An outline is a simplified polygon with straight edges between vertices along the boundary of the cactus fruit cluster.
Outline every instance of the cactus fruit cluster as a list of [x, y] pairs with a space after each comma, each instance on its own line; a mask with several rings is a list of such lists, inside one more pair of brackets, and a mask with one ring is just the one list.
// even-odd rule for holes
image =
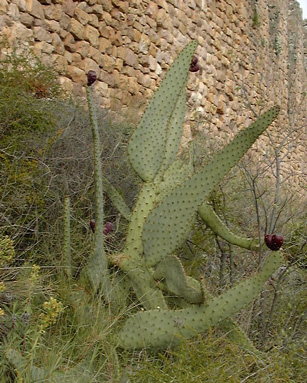
[[[95, 223], [91, 225], [94, 232], [93, 250], [84, 273], [91, 283], [94, 291], [100, 289], [111, 308], [125, 305], [125, 299], [131, 290], [142, 309], [127, 320], [119, 331], [118, 342], [120, 346], [129, 349], [145, 347], [163, 348], [179, 342], [182, 337], [189, 338], [198, 333], [202, 333], [212, 326], [218, 326], [232, 332], [241, 343], [248, 344], [248, 339], [236, 326], [229, 317], [256, 298], [265, 282], [284, 262], [281, 252], [272, 252], [258, 273], [217, 297], [211, 297], [204, 290], [200, 282], [186, 275], [180, 260], [174, 255], [176, 250], [186, 239], [198, 214], [215, 233], [231, 243], [246, 249], [259, 250], [259, 241], [249, 238], [242, 238], [232, 233], [215, 213], [207, 201], [212, 190], [242, 157], [255, 141], [275, 119], [280, 111], [277, 105], [263, 114], [247, 128], [243, 130], [207, 164], [195, 172], [191, 161], [185, 162], [177, 158], [182, 134], [185, 114], [186, 88], [189, 75], [198, 75], [199, 65], [195, 52], [198, 42], [192, 41], [182, 51], [169, 70], [146, 110], [139, 124], [133, 132], [128, 144], [128, 156], [132, 166], [142, 180], [143, 184], [133, 210], [129, 209], [122, 197], [102, 175], [100, 161], [100, 146], [91, 86], [96, 80], [95, 73], [89, 71], [87, 93], [94, 146], [96, 202]], [[129, 222], [125, 245], [120, 254], [106, 255], [103, 239], [106, 232], [103, 220], [103, 191], [107, 194], [122, 215]], [[111, 271], [110, 265], [117, 268], [118, 272]]]

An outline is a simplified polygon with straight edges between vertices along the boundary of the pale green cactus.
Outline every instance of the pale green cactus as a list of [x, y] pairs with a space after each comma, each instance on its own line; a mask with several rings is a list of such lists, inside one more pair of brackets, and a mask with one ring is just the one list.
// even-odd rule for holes
[[103, 218], [104, 213], [103, 208], [103, 185], [101, 164], [100, 155], [100, 143], [96, 113], [92, 94], [92, 90], [89, 85], [87, 88], [87, 98], [88, 102], [94, 148], [94, 170], [95, 192], [95, 223], [94, 246], [87, 267], [86, 272], [95, 291], [101, 287], [106, 300], [109, 302], [111, 301], [111, 295], [112, 291], [111, 286], [111, 281], [108, 268], [108, 263], [104, 245], [104, 240], [103, 231], [104, 227]]
[[153, 276], [156, 281], [163, 280], [166, 285], [166, 291], [173, 294], [177, 297], [183, 298], [187, 302], [196, 304], [199, 303], [203, 303], [204, 297], [199, 282], [195, 281], [197, 286], [192, 282], [192, 278], [188, 278], [185, 274], [184, 269], [180, 261], [177, 257], [172, 256], [168, 256], [161, 261], [157, 266], [155, 270]]
[[64, 202], [64, 234], [63, 255], [63, 265], [65, 268], [65, 273], [69, 279], [72, 277], [71, 253], [71, 241], [70, 220], [70, 198], [66, 195]]
[[[128, 155], [132, 166], [144, 182], [132, 211], [128, 207], [124, 200], [102, 175], [99, 156], [100, 150], [97, 123], [90, 84], [87, 90], [94, 145], [96, 202], [96, 228], [94, 246], [90, 259], [85, 270], [95, 291], [101, 286], [106, 300], [117, 310], [125, 307], [127, 298], [131, 289], [145, 311], [141, 311], [127, 320], [119, 333], [119, 345], [126, 348], [151, 347], [163, 348], [171, 344], [176, 344], [181, 337], [188, 338], [205, 331], [208, 327], [217, 325], [232, 333], [241, 345], [250, 345], [249, 339], [241, 332], [230, 318], [233, 314], [252, 301], [259, 293], [268, 277], [283, 263], [281, 253], [272, 254], [267, 260], [259, 273], [217, 297], [211, 297], [203, 288], [200, 282], [186, 275], [180, 260], [173, 253], [186, 239], [191, 229], [197, 213], [214, 232], [226, 240], [242, 248], [258, 250], [260, 245], [255, 239], [242, 238], [232, 233], [220, 220], [207, 202], [209, 195], [213, 189], [238, 162], [259, 136], [277, 118], [279, 107], [271, 108], [246, 129], [239, 132], [236, 137], [207, 164], [195, 173], [191, 153], [189, 161], [185, 162], [177, 158], [182, 134], [185, 111], [185, 93], [192, 57], [197, 47], [197, 42], [193, 41], [184, 48], [170, 69], [147, 108], [140, 123], [133, 133], [128, 144]], [[123, 217], [129, 222], [125, 246], [120, 254], [106, 255], [103, 244], [103, 187]], [[109, 270], [109, 265], [116, 266], [118, 270], [113, 276]], [[170, 305], [179, 309], [169, 309]]]
[[119, 333], [121, 347], [128, 348], [141, 348], [145, 347], [164, 348], [172, 344], [178, 344], [182, 338], [190, 338], [205, 331], [210, 327], [215, 326], [235, 313], [251, 302], [261, 291], [264, 283], [273, 272], [283, 264], [283, 255], [279, 252], [271, 253], [261, 271], [253, 277], [240, 283], [226, 292], [219, 296], [208, 300], [206, 303], [199, 305], [194, 305], [188, 308], [180, 310], [163, 310], [159, 309], [140, 312], [128, 319]]
[[185, 113], [185, 94], [191, 60], [194, 52], [197, 46], [197, 42], [193, 41], [185, 47], [170, 69], [151, 101], [144, 114], [139, 125], [132, 135], [129, 143], [128, 150], [129, 159], [133, 167], [143, 180], [150, 183], [159, 173], [160, 177], [168, 167], [176, 158], [178, 151], [183, 130], [183, 124]]
[[260, 247], [258, 240], [250, 238], [244, 238], [237, 235], [231, 232], [224, 222], [223, 223], [216, 213], [206, 200], [198, 209], [198, 213], [207, 226], [209, 226], [213, 232], [230, 243], [238, 246], [242, 248], [258, 251]]

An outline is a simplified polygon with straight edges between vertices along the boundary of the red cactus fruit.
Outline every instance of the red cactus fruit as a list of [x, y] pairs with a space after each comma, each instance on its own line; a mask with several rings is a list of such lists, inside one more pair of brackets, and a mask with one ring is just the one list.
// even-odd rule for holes
[[97, 76], [95, 71], [91, 70], [87, 73], [87, 85], [90, 86], [97, 80]]
[[104, 227], [103, 234], [109, 234], [113, 229], [113, 224], [110, 222], [106, 222]]
[[282, 235], [280, 234], [269, 234], [265, 235], [265, 242], [268, 247], [269, 248], [273, 251], [276, 251], [280, 249], [283, 243], [284, 239]]
[[194, 56], [193, 55], [191, 62], [189, 71], [191, 72], [195, 72], [199, 71], [200, 68], [198, 64], [198, 57]]
[[191, 61], [191, 65], [194, 66], [198, 63], [198, 57], [194, 55], [193, 54]]
[[90, 228], [91, 228], [93, 233], [95, 233], [95, 220], [91, 220], [90, 223]]

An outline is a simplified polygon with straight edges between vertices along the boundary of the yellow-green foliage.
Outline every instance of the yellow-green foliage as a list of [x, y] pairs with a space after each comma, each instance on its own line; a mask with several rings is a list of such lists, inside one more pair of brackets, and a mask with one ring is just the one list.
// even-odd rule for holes
[[[0, 282], [0, 295], [4, 292], [6, 288], [4, 284], [4, 282]], [[0, 316], [3, 316], [5, 314], [4, 310], [0, 307]]]
[[44, 302], [43, 304], [43, 308], [44, 312], [40, 315], [41, 323], [41, 329], [43, 330], [56, 323], [57, 320], [60, 314], [64, 309], [63, 304], [52, 297], [50, 297], [49, 301]]
[[4, 282], [0, 282], [0, 294], [5, 291], [5, 287]]
[[5, 237], [0, 238], [0, 266], [6, 266], [10, 264], [15, 257], [15, 252], [13, 240], [7, 236], [3, 236]]

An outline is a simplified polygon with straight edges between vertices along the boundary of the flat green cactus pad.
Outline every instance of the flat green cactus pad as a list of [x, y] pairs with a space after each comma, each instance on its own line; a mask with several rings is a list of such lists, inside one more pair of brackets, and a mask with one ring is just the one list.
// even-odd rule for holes
[[263, 285], [270, 275], [282, 265], [284, 260], [281, 252], [272, 252], [266, 261], [261, 271], [253, 277], [242, 282], [221, 295], [217, 297], [210, 299], [204, 304], [180, 310], [152, 310], [144, 312], [140, 312], [129, 318], [119, 333], [121, 347], [130, 349], [147, 347], [160, 348], [165, 348], [173, 344], [178, 344], [182, 338], [190, 338], [205, 331], [210, 327], [218, 325], [222, 321], [230, 317], [255, 299], [262, 289]]
[[208, 197], [212, 190], [230, 170], [234, 166], [235, 166], [263, 131], [272, 123], [279, 113], [279, 107], [275, 106], [261, 116], [252, 124], [247, 128], [239, 132], [233, 140], [223, 149], [206, 165], [199, 171], [181, 185], [174, 189], [150, 214], [144, 226], [143, 234], [144, 254], [148, 265], [155, 265], [164, 257], [171, 254], [184, 240], [188, 235], [198, 208]]
[[178, 159], [172, 163], [166, 171], [163, 176], [162, 180], [159, 184], [159, 191], [158, 200], [160, 201], [164, 199], [173, 189], [184, 182], [187, 178], [193, 174], [193, 166], [191, 158], [189, 162], [185, 162], [180, 159]]
[[128, 153], [129, 159], [133, 167], [144, 181], [152, 181], [160, 169], [165, 168], [175, 160], [179, 147], [182, 134], [183, 125], [183, 121], [185, 113], [185, 95], [188, 76], [192, 56], [198, 44], [196, 41], [191, 41], [182, 51], [171, 67], [154, 96], [151, 100], [139, 124], [133, 133], [128, 144]]
[[[180, 261], [177, 257], [173, 256], [167, 257], [158, 264], [154, 273], [154, 278], [158, 280], [164, 280], [166, 285], [169, 292], [175, 294], [175, 296], [181, 297], [188, 302], [193, 303], [203, 303], [203, 296], [199, 282], [196, 288], [190, 284], [185, 273], [182, 265]], [[198, 282], [195, 280], [196, 284]]]

